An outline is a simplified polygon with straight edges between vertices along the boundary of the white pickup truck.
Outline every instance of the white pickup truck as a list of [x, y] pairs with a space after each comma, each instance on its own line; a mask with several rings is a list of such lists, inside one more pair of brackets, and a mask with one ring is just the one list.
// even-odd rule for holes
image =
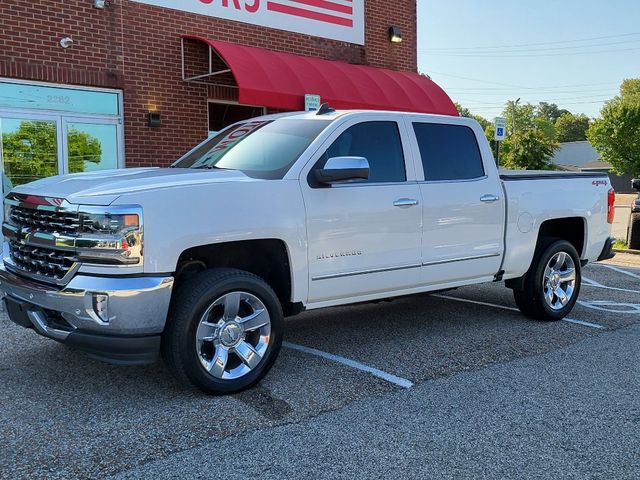
[[614, 196], [606, 175], [550, 172], [499, 172], [481, 127], [472, 119], [433, 115], [368, 111], [335, 111], [324, 106], [316, 113], [295, 113], [266, 116], [235, 124], [197, 146], [168, 168], [138, 168], [52, 177], [14, 188], [4, 201], [4, 265], [0, 271], [0, 284], [10, 319], [47, 337], [78, 348], [96, 358], [117, 363], [144, 363], [156, 361], [160, 352], [178, 379], [212, 394], [240, 391], [258, 382], [270, 369], [282, 345], [283, 317], [307, 310], [504, 280], [522, 313], [537, 320], [557, 320], [570, 313], [579, 294], [583, 264], [612, 257], [610, 236]]

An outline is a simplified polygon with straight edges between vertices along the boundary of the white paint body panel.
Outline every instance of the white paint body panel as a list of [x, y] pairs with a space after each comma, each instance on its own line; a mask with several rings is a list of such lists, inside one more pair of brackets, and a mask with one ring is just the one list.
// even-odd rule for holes
[[[596, 261], [611, 231], [606, 219], [608, 185], [597, 184], [592, 177], [501, 181], [483, 131], [473, 119], [387, 112], [335, 112], [320, 117], [310, 113], [267, 116], [262, 118], [296, 122], [300, 118], [332, 121], [299, 158], [282, 180], [257, 180], [235, 171], [148, 168], [100, 172], [48, 178], [14, 189], [19, 193], [65, 198], [71, 203], [95, 205], [140, 205], [143, 210], [144, 232], [144, 264], [142, 269], [84, 266], [81, 271], [116, 275], [124, 273], [173, 273], [181, 253], [194, 246], [255, 239], [279, 239], [286, 244], [292, 279], [292, 301], [304, 303], [310, 309], [491, 281], [501, 268], [506, 279], [522, 276], [531, 264], [540, 225], [547, 219], [581, 217], [585, 223], [584, 260]], [[406, 163], [407, 182], [392, 184], [368, 184], [311, 189], [306, 179], [312, 167], [331, 142], [348, 126], [370, 120], [397, 121], [401, 135]], [[480, 145], [486, 176], [476, 182], [424, 182], [421, 160], [410, 122], [414, 121], [459, 124], [473, 128]], [[418, 205], [405, 209], [392, 206], [399, 198], [417, 198]], [[489, 205], [478, 200], [484, 194], [497, 194], [501, 199]], [[339, 254], [360, 251], [355, 256]]]
[[[478, 141], [485, 173], [484, 177], [470, 180], [426, 182], [418, 145], [414, 135], [409, 135], [409, 147], [413, 154], [421, 191], [423, 210], [423, 227], [421, 261], [423, 265], [421, 283], [427, 285], [440, 285], [447, 282], [492, 277], [500, 270], [504, 243], [504, 233], [505, 201], [493, 158], [487, 142]], [[478, 140], [484, 140], [484, 134], [480, 126], [461, 117], [439, 118], [434, 122], [421, 115], [405, 116], [406, 131], [413, 132], [412, 123], [438, 123], [470, 127]], [[487, 194], [495, 195], [499, 200], [492, 203], [481, 202], [480, 198]]]
[[[597, 260], [611, 231], [611, 226], [607, 221], [607, 194], [610, 185], [594, 185], [594, 178], [569, 178], [565, 179], [559, 178], [528, 180], [507, 180], [503, 182], [508, 202], [506, 230], [506, 246], [504, 264], [505, 278], [518, 278], [527, 271], [532, 259], [540, 225], [547, 220], [574, 217], [582, 218], [585, 223], [585, 235], [583, 252], [579, 252], [581, 258], [592, 262]], [[518, 220], [523, 213], [532, 216], [533, 226], [530, 232], [521, 232], [518, 226]]]

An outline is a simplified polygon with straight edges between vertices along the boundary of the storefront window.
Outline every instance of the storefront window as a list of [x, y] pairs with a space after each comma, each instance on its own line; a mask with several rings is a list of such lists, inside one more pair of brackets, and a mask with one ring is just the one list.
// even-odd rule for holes
[[13, 187], [21, 184], [26, 183], [45, 177], [58, 174], [58, 141], [57, 124], [56, 120], [1, 118], [0, 123], [1, 148], [4, 174], [3, 187], [5, 193]]
[[68, 167], [69, 173], [74, 173], [117, 168], [117, 149], [118, 145], [117, 136], [117, 125], [111, 125], [80, 123], [67, 123], [67, 133]]
[[120, 93], [115, 91], [61, 87], [0, 81], [0, 164], [2, 168], [3, 196], [14, 186], [57, 174], [75, 173], [117, 168], [123, 165], [123, 141]]
[[82, 114], [103, 115], [119, 115], [119, 97], [117, 93], [79, 89], [52, 87], [54, 86], [33, 85], [4, 82], [0, 82], [0, 108], [11, 108], [35, 110], [49, 110], [69, 112]]

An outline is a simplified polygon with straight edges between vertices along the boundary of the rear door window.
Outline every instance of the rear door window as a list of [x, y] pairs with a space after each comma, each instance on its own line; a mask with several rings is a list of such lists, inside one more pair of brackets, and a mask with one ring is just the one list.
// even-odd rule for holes
[[468, 180], [483, 177], [485, 174], [480, 151], [474, 131], [466, 126], [415, 122], [413, 126], [419, 148], [426, 181]]
[[350, 127], [341, 134], [326, 151], [315, 168], [322, 168], [329, 158], [345, 156], [354, 156], [363, 157], [368, 160], [370, 168], [369, 180], [357, 183], [367, 182], [371, 183], [392, 182], [402, 182], [406, 180], [405, 163], [401, 139], [397, 123], [393, 121], [373, 121], [356, 124]]

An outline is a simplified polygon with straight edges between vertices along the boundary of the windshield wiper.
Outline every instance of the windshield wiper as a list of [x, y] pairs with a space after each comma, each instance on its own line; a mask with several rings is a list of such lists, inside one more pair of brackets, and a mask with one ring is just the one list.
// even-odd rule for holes
[[198, 169], [213, 169], [226, 170], [230, 170], [232, 169], [221, 167], [220, 167], [213, 165], [209, 165], [206, 164], [195, 167], [191, 167], [189, 168]]

